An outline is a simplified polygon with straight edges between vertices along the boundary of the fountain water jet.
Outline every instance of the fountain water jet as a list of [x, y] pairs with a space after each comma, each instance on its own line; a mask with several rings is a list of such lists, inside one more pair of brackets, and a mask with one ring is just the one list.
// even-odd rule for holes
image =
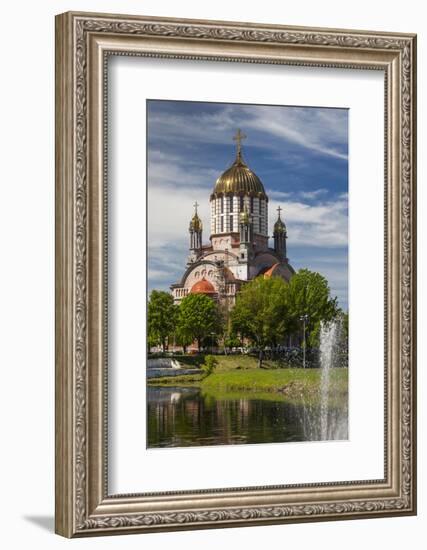
[[339, 366], [340, 354], [340, 350], [342, 339], [342, 318], [338, 317], [337, 319], [327, 322], [322, 322], [320, 329], [320, 357], [321, 377], [320, 394], [321, 392], [320, 407], [320, 440], [330, 440], [345, 439], [348, 437], [347, 416], [347, 411], [335, 414], [330, 410], [331, 386], [330, 374], [332, 368]]

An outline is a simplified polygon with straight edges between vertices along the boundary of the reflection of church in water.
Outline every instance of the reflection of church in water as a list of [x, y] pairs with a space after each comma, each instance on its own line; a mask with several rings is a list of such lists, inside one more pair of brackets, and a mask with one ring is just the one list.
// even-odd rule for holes
[[235, 161], [217, 180], [210, 198], [211, 212], [211, 227], [210, 244], [203, 244], [202, 239], [203, 224], [197, 212], [198, 203], [194, 203], [195, 212], [189, 224], [190, 242], [190, 251], [187, 263], [187, 268], [179, 282], [172, 285], [171, 290], [177, 304], [190, 293], [199, 293], [207, 295], [229, 307], [234, 305], [236, 295], [244, 283], [261, 275], [265, 277], [279, 276], [288, 281], [294, 272], [287, 258], [286, 249], [287, 230], [278, 210], [278, 217], [273, 231], [274, 247], [268, 248], [268, 199], [262, 182], [243, 160], [240, 141], [245, 137], [239, 130], [234, 138], [237, 142], [237, 152]]

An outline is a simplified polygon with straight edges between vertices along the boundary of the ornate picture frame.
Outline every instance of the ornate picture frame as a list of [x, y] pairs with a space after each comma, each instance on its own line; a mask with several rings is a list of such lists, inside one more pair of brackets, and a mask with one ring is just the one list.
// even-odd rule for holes
[[[416, 80], [416, 36], [411, 34], [322, 29], [229, 22], [187, 20], [69, 12], [56, 17], [56, 511], [56, 533], [70, 537], [361, 518], [416, 514]], [[385, 222], [385, 408], [384, 479], [191, 491], [114, 495], [108, 493], [107, 311], [106, 266], [108, 262], [106, 240], [107, 60], [110, 55], [237, 62], [377, 70], [385, 72], [384, 114], [385, 118], [384, 158], [386, 199]]]

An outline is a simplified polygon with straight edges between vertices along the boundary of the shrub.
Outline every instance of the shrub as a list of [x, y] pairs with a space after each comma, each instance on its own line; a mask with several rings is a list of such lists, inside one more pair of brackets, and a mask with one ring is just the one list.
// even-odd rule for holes
[[218, 360], [213, 356], [208, 354], [205, 358], [204, 364], [201, 367], [206, 376], [209, 376], [214, 371], [218, 364]]

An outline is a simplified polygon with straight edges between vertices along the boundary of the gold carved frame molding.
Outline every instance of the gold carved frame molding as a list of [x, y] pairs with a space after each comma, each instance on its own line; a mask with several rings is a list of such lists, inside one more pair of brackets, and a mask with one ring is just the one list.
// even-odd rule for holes
[[[185, 20], [67, 12], [56, 17], [56, 413], [56, 532], [66, 537], [157, 531], [415, 514], [416, 507], [415, 340], [416, 287], [415, 258], [415, 113], [416, 39], [415, 35], [261, 25], [244, 23]], [[107, 484], [106, 241], [106, 111], [107, 94], [106, 61], [109, 55], [130, 55], [250, 63], [293, 64], [305, 66], [382, 70], [385, 75], [385, 232], [386, 332], [385, 397], [385, 479], [360, 482], [310, 484], [109, 496]]]

